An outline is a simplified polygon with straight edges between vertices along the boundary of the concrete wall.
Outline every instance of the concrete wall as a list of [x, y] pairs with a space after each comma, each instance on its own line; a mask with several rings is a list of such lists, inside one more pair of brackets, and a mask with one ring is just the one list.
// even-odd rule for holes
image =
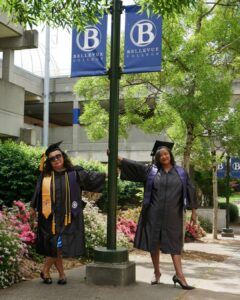
[[14, 137], [19, 137], [20, 133], [20, 129], [23, 125], [24, 121], [24, 102], [25, 92], [23, 88], [11, 83], [1, 80], [0, 81], [0, 134], [13, 136]]
[[[209, 220], [212, 224], [213, 222], [213, 208], [200, 208], [197, 210], [197, 214], [202, 217]], [[222, 231], [222, 229], [226, 227], [226, 210], [224, 209], [218, 209], [218, 230], [221, 231]]]
[[[77, 134], [78, 135], [74, 136], [73, 127], [58, 127], [49, 129], [49, 143], [54, 143], [63, 140], [62, 148], [68, 151], [71, 156], [79, 156], [87, 160], [94, 159], [99, 160], [103, 162], [107, 161], [106, 151], [108, 148], [108, 139], [104, 139], [94, 142], [90, 142], [87, 137], [85, 130], [83, 127], [78, 126]], [[129, 134], [127, 139], [119, 139], [119, 154], [127, 158], [132, 159], [138, 161], [151, 161], [150, 153], [153, 147], [153, 145], [156, 139], [164, 140], [163, 135], [157, 134], [146, 134], [142, 131], [136, 128], [137, 127], [133, 127], [129, 130]]]
[[50, 83], [50, 97], [52, 102], [59, 102], [74, 101], [76, 97], [73, 93], [73, 88], [74, 84], [78, 81], [78, 78], [62, 77], [58, 77], [60, 78], [51, 78]]

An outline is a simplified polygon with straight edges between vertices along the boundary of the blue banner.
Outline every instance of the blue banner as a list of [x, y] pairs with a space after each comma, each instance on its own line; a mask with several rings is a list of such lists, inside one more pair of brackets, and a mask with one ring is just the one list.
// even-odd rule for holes
[[72, 46], [71, 69], [71, 77], [91, 76], [106, 75], [106, 55], [107, 33], [107, 14], [102, 19], [100, 19], [98, 24], [94, 25], [90, 25], [86, 26], [84, 31], [78, 32], [74, 29], [72, 31]]
[[126, 17], [125, 26], [125, 35], [124, 58], [124, 73], [132, 73], [153, 72], [157, 72], [161, 70], [162, 42], [162, 18], [159, 16], [150, 14], [149, 17], [146, 12], [139, 14], [138, 12], [140, 8], [136, 5], [125, 6]]
[[231, 159], [230, 170], [230, 174], [231, 178], [240, 178], [240, 158], [234, 157], [232, 158]]
[[217, 166], [217, 177], [220, 178], [224, 178], [226, 174], [226, 165], [224, 162], [220, 164]]
[[73, 108], [73, 126], [75, 124], [79, 124], [80, 109], [81, 108]]

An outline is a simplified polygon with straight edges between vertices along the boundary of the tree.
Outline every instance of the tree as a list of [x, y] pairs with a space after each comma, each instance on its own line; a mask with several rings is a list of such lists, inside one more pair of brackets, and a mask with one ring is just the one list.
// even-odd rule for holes
[[5, 13], [7, 13], [11, 20], [15, 23], [22, 25], [23, 27], [28, 26], [38, 25], [42, 23], [46, 23], [53, 27], [65, 27], [72, 28], [73, 26], [81, 30], [88, 22], [92, 23], [96, 23], [97, 19], [96, 15], [103, 13], [104, 7], [102, 0], [87, 0], [83, 1], [69, 0], [49, 0], [33, 1], [29, 0], [25, 1], [21, 0], [0, 0], [0, 9]]
[[[202, 136], [210, 128], [206, 128], [206, 124], [210, 124], [220, 116], [224, 115], [229, 103], [231, 92], [231, 80], [236, 70], [234, 66], [238, 60], [233, 48], [237, 46], [237, 38], [240, 32], [239, 23], [239, 13], [235, 6], [226, 7], [214, 5], [206, 5], [200, 0], [192, 10], [187, 9], [183, 15], [178, 15], [164, 20], [163, 45], [163, 72], [128, 75], [122, 77], [121, 86], [121, 104], [120, 133], [127, 134], [127, 128], [131, 123], [148, 132], [160, 132], [164, 129], [168, 129], [169, 134], [173, 133], [173, 128], [182, 128], [181, 140], [179, 144], [184, 149], [183, 158], [183, 163], [186, 169], [189, 169], [191, 151], [197, 138]], [[75, 88], [76, 94], [83, 95], [90, 100], [94, 99], [95, 103], [101, 98], [103, 104], [98, 106], [98, 131], [100, 135], [95, 131], [96, 127], [93, 127], [95, 110], [94, 104], [87, 104], [83, 115], [80, 120], [87, 125], [89, 137], [94, 138], [103, 137], [107, 132], [107, 115], [105, 111], [108, 97], [108, 84], [107, 79], [89, 79], [81, 79]], [[91, 91], [85, 89], [91, 85]], [[101, 117], [101, 113], [105, 113], [105, 117]], [[229, 61], [226, 65], [226, 56]], [[217, 29], [220, 25], [221, 30]]]
[[[102, 14], [106, 8], [107, 10], [112, 1], [100, 0], [84, 0], [80, 1], [74, 0], [38, 0], [33, 1], [29, 0], [0, 0], [0, 9], [9, 16], [12, 21], [26, 27], [28, 24], [31, 28], [34, 25], [38, 25], [41, 23], [46, 23], [53, 27], [66, 27], [70, 28], [74, 27], [80, 30], [89, 23], [97, 23], [97, 15]], [[147, 8], [151, 8], [155, 10], [161, 11], [162, 15], [180, 11], [184, 7], [195, 3], [197, 0], [160, 0], [162, 1], [155, 0], [147, 1], [140, 0], [135, 2], [146, 8], [146, 2], [147, 4]]]

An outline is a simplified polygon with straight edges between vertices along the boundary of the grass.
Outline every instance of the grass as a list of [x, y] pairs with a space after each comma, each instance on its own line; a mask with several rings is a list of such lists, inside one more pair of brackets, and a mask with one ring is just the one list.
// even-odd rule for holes
[[[234, 193], [236, 194], [232, 194], [229, 199], [230, 204], [231, 203], [234, 203], [239, 201], [240, 203], [240, 193]], [[218, 197], [218, 202], [226, 202], [226, 198], [224, 197]]]

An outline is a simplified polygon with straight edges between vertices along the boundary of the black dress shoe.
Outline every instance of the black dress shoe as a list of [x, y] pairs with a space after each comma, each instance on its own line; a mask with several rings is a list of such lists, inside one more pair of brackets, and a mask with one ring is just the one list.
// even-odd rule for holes
[[172, 279], [174, 283], [174, 287], [176, 287], [176, 283], [177, 283], [183, 288], [181, 289], [187, 290], [189, 290], [196, 289], [192, 286], [188, 285], [184, 285], [180, 279], [175, 275], [174, 275]]
[[49, 277], [45, 277], [43, 272], [41, 272], [40, 275], [41, 279], [42, 277], [43, 283], [48, 284], [52, 284], [52, 279]]
[[57, 283], [61, 285], [67, 284], [67, 279], [65, 278], [61, 279], [59, 279]]

